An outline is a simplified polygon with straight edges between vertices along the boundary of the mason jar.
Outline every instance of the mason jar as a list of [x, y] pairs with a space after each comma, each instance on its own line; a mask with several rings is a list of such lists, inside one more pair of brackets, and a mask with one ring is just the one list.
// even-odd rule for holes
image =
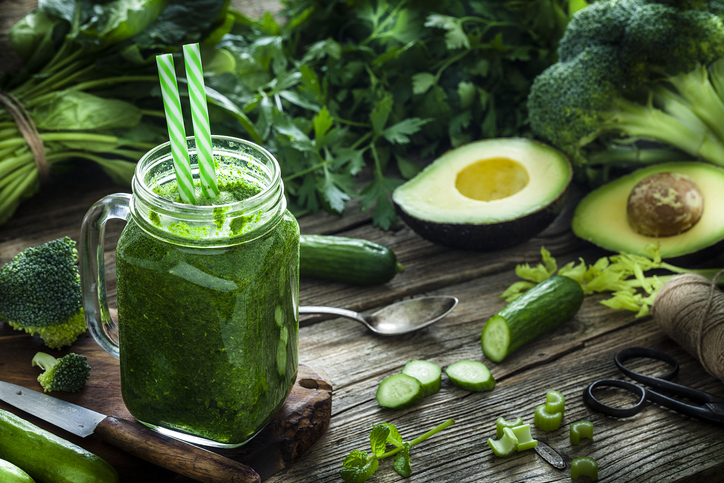
[[[279, 165], [270, 153], [253, 143], [228, 137], [211, 136], [220, 196], [206, 200], [197, 188], [197, 205], [185, 204], [179, 199], [170, 144], [163, 144], [148, 152], [138, 163], [132, 183], [132, 194], [113, 194], [98, 201], [86, 214], [82, 228], [80, 250], [84, 308], [90, 331], [100, 346], [120, 360], [121, 389], [125, 406], [138, 421], [185, 441], [216, 447], [236, 447], [248, 441], [263, 428], [283, 404], [296, 379], [298, 359], [299, 226], [287, 209]], [[127, 221], [116, 247], [118, 325], [110, 317], [106, 301], [102, 242], [105, 224], [116, 217]], [[199, 181], [194, 137], [186, 139], [196, 186]]]

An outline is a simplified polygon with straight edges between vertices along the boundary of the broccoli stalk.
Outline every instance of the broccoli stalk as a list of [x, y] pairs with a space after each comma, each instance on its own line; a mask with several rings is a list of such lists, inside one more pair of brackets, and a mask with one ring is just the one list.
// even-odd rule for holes
[[23, 330], [34, 336], [39, 336], [47, 347], [57, 349], [70, 345], [76, 341], [79, 335], [87, 330], [82, 304], [80, 278], [76, 264], [78, 256], [74, 241], [67, 236], [36, 247], [27, 248], [0, 269], [0, 321], [5, 321], [16, 330]]
[[724, 167], [724, 66], [720, 60], [724, 55], [724, 23], [718, 15], [695, 3], [669, 4], [655, 0], [601, 0], [577, 12], [570, 21], [559, 47], [559, 60], [535, 79], [528, 100], [531, 127], [536, 134], [546, 139], [570, 156], [578, 175], [617, 166], [631, 167], [676, 159], [699, 158]]
[[58, 359], [46, 353], [39, 352], [32, 358], [32, 367], [38, 366], [45, 371], [38, 376], [38, 380], [45, 392], [59, 391], [76, 392], [83, 388], [90, 376], [91, 367], [87, 362], [86, 356], [74, 353], [70, 353]]

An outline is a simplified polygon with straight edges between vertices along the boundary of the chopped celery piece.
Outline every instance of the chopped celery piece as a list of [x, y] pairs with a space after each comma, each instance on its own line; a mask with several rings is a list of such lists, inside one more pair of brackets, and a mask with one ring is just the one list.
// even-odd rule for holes
[[589, 478], [593, 481], [598, 481], [598, 466], [595, 460], [589, 457], [579, 457], [572, 460], [571, 465], [571, 479], [577, 480], [581, 476], [585, 476]]
[[546, 394], [546, 411], [551, 414], [557, 412], [564, 413], [565, 399], [561, 392], [557, 391], [548, 391]]
[[511, 430], [514, 434], [517, 440], [517, 451], [522, 451], [534, 448], [538, 445], [538, 441], [532, 438], [529, 424], [514, 426]]
[[540, 405], [536, 407], [534, 418], [534, 423], [536, 427], [544, 431], [553, 431], [559, 429], [563, 415], [563, 413], [561, 412], [550, 413], [546, 411], [546, 405]]
[[580, 438], [583, 437], [590, 439], [594, 438], [593, 437], [593, 424], [588, 421], [580, 421], [570, 424], [570, 440], [571, 444], [576, 445], [580, 444]]
[[424, 392], [424, 396], [428, 396], [434, 394], [440, 390], [441, 386], [441, 369], [439, 365], [431, 361], [419, 360], [412, 360], [405, 365], [402, 371], [402, 373], [416, 378], [422, 384]]
[[512, 429], [514, 427], [522, 425], [523, 421], [522, 417], [518, 417], [512, 421], [506, 421], [503, 417], [499, 417], [496, 421], [496, 438], [500, 440], [503, 436], [503, 429], [507, 427]]
[[509, 428], [503, 428], [503, 437], [497, 440], [490, 438], [488, 440], [488, 444], [496, 456], [501, 457], [505, 457], [509, 456], [516, 451], [518, 441], [513, 431]]

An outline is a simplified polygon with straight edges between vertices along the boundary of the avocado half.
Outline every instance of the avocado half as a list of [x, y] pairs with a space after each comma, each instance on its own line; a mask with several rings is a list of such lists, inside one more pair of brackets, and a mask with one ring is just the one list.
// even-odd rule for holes
[[499, 249], [520, 243], [532, 237], [549, 225], [562, 209], [572, 176], [572, 168], [566, 156], [552, 147], [532, 140], [512, 138], [485, 140], [464, 145], [442, 155], [412, 179], [397, 188], [393, 193], [392, 198], [398, 214], [413, 231], [432, 242], [454, 248], [483, 251]]
[[[661, 257], [667, 259], [681, 257], [699, 252], [724, 240], [724, 193], [724, 170], [712, 165], [695, 162], [678, 162], [653, 165], [633, 172], [604, 185], [586, 195], [576, 208], [572, 222], [573, 232], [579, 237], [607, 250], [641, 255], [647, 245], [658, 244]], [[639, 181], [653, 174], [667, 172], [682, 174], [692, 179], [697, 185], [703, 197], [703, 211], [698, 222], [685, 232], [676, 235], [661, 237], [644, 236], [638, 233], [630, 226], [627, 216], [627, 206], [629, 194]]]

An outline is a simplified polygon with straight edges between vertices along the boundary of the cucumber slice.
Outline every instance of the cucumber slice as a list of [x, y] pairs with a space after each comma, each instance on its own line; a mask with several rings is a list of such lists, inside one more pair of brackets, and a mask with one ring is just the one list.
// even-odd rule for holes
[[440, 390], [441, 384], [441, 376], [442, 372], [440, 366], [433, 362], [422, 360], [412, 360], [405, 365], [401, 373], [414, 377], [422, 384], [424, 392], [424, 396], [428, 396], [434, 394]]
[[376, 400], [380, 406], [393, 409], [405, 409], [419, 402], [424, 397], [424, 390], [422, 384], [414, 377], [404, 374], [395, 374], [384, 379], [379, 385], [376, 392]]
[[444, 370], [453, 384], [464, 389], [471, 391], [483, 391], [492, 390], [495, 385], [495, 381], [488, 368], [481, 362], [469, 360], [464, 360], [453, 363]]

